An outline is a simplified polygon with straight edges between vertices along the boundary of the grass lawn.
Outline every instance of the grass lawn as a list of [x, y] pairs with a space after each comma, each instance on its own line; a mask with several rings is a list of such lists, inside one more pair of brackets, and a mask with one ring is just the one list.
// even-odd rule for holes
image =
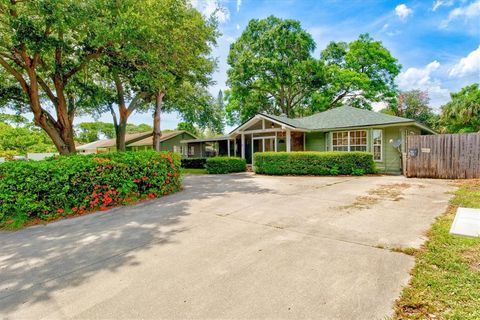
[[207, 173], [206, 169], [195, 169], [197, 168], [192, 169], [186, 168], [182, 168], [181, 170], [183, 174], [207, 174]]
[[480, 180], [468, 180], [461, 183], [452, 200], [448, 211], [435, 222], [428, 234], [429, 239], [421, 250], [416, 253], [416, 264], [412, 272], [412, 278], [409, 286], [405, 288], [396, 304], [396, 315], [393, 319], [480, 319], [480, 238], [468, 238], [450, 235], [449, 231], [457, 206], [480, 208]]

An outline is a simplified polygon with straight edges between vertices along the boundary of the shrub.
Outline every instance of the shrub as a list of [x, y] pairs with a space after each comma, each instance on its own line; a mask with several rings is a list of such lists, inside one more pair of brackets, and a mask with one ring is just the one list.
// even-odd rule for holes
[[112, 206], [131, 203], [139, 199], [156, 197], [177, 191], [181, 188], [180, 173], [180, 159], [178, 155], [170, 153], [160, 153], [153, 151], [131, 152], [90, 155], [63, 156], [48, 160], [36, 161], [8, 162], [0, 165], [0, 226], [7, 226], [11, 228], [21, 227], [27, 220], [38, 219], [48, 221], [63, 216], [82, 213], [98, 209], [105, 210]]
[[181, 161], [181, 166], [182, 168], [197, 169], [201, 169], [205, 168], [207, 158], [182, 158]]
[[237, 172], [241, 172], [246, 170], [246, 160], [244, 159], [233, 157], [213, 157], [207, 159], [206, 164], [207, 173], [212, 174], [221, 174]]
[[356, 175], [375, 172], [375, 166], [372, 154], [365, 152], [339, 152], [263, 152], [254, 154], [254, 167], [256, 173], [275, 175], [325, 175], [354, 174]]

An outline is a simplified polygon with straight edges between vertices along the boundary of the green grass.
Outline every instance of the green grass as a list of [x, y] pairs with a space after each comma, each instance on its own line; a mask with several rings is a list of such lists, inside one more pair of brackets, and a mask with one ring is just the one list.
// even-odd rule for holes
[[405, 288], [396, 304], [396, 313], [394, 319], [480, 319], [480, 239], [450, 235], [449, 231], [457, 206], [480, 208], [480, 180], [469, 180], [461, 183], [452, 200], [449, 208], [445, 214], [437, 219], [428, 234], [429, 239], [423, 247], [416, 254], [416, 264], [412, 272], [412, 278], [409, 286]]
[[207, 174], [207, 173], [206, 169], [188, 168], [182, 168], [181, 170], [183, 174]]

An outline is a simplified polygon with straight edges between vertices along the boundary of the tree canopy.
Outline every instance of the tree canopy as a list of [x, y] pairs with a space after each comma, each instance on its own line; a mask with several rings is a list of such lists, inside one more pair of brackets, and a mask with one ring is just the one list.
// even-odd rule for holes
[[441, 112], [441, 123], [444, 131], [453, 132], [458, 132], [462, 133], [467, 132], [480, 132], [480, 94], [479, 83], [473, 84], [462, 88], [458, 93], [451, 93], [451, 101], [444, 105]]
[[395, 99], [396, 93], [395, 77], [400, 73], [401, 66], [380, 41], [376, 41], [367, 34], [361, 34], [358, 39], [350, 43], [342, 42], [332, 42], [322, 51], [320, 59], [325, 65], [326, 85], [320, 88], [316, 101], [318, 110], [323, 110], [347, 103], [356, 107], [371, 109], [372, 102], [389, 102]]
[[322, 84], [322, 75], [320, 63], [313, 58], [312, 54], [315, 47], [315, 43], [311, 35], [302, 28], [299, 21], [270, 16], [265, 19], [252, 19], [239, 38], [231, 45], [228, 60], [229, 67], [228, 74], [228, 84], [230, 89], [227, 93], [228, 104], [226, 108], [229, 116], [230, 123], [244, 121], [256, 113], [263, 112], [278, 114], [282, 113], [291, 116], [300, 115], [305, 113], [304, 109], [309, 107], [313, 91]]
[[352, 106], [369, 109], [374, 102], [389, 102], [394, 100], [396, 95], [395, 77], [400, 73], [401, 66], [381, 42], [373, 40], [368, 34], [361, 34], [358, 39], [349, 43], [343, 42], [332, 42], [322, 51], [319, 59], [315, 59], [312, 54], [316, 44], [310, 34], [302, 28], [299, 21], [270, 17], [260, 20], [252, 19], [241, 35], [231, 46], [228, 61], [229, 66], [227, 82], [230, 88], [226, 92], [227, 104], [226, 108], [228, 119], [231, 124], [244, 121], [258, 112], [277, 114], [284, 114], [291, 117], [304, 116], [348, 103]]
[[389, 106], [380, 111], [384, 113], [406, 118], [415, 120], [428, 126], [433, 128], [437, 125], [438, 115], [434, 113], [432, 109], [429, 105], [429, 100], [428, 92], [417, 89], [414, 90], [399, 92], [396, 99], [391, 102]]

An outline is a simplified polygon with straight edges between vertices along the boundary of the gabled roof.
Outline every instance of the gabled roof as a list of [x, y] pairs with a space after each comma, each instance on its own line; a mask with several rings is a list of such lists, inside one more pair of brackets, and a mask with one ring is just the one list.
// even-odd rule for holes
[[321, 130], [339, 128], [370, 126], [390, 124], [410, 123], [415, 121], [410, 119], [390, 115], [378, 112], [347, 106], [343, 106], [341, 107], [333, 108], [326, 111], [302, 118], [295, 119], [300, 123], [301, 127], [311, 130]]
[[[296, 129], [311, 131], [325, 131], [343, 128], [363, 127], [399, 124], [409, 124], [417, 126], [426, 131], [434, 133], [434, 131], [410, 119], [390, 115], [378, 112], [347, 106], [334, 108], [310, 116], [299, 118], [290, 118], [283, 116], [279, 116], [267, 114], [259, 114], [259, 116], [270, 119]], [[254, 118], [248, 121], [233, 131], [235, 131], [243, 126]]]
[[[130, 147], [133, 146], [143, 146], [147, 145], [149, 146], [153, 145], [153, 133], [151, 133], [150, 136], [140, 140], [135, 140], [137, 141], [130, 143], [125, 144]], [[190, 133], [186, 131], [170, 131], [168, 132], [162, 133], [160, 140], [160, 142], [162, 142], [168, 140], [181, 134], [186, 133], [191, 136], [196, 137]]]

